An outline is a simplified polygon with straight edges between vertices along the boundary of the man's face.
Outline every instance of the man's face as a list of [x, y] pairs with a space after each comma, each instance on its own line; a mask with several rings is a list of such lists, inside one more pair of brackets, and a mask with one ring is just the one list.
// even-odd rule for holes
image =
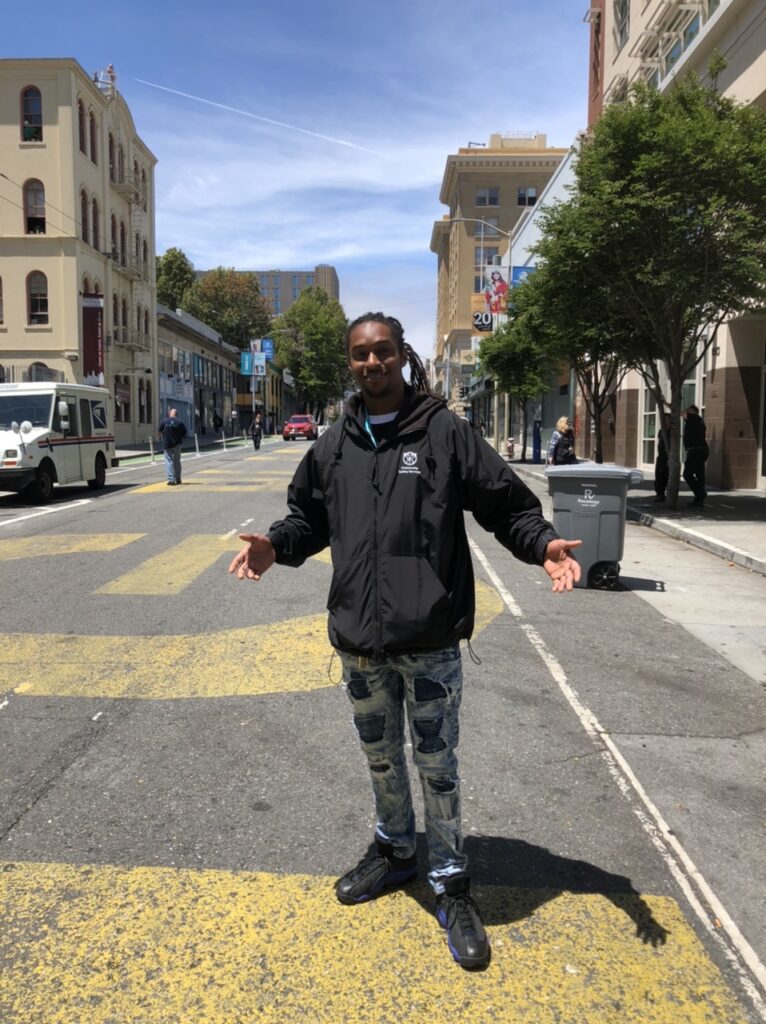
[[367, 320], [353, 329], [349, 342], [349, 368], [364, 397], [374, 406], [387, 405], [392, 412], [400, 406], [405, 386], [402, 370], [408, 360], [404, 351], [399, 349], [388, 325]]

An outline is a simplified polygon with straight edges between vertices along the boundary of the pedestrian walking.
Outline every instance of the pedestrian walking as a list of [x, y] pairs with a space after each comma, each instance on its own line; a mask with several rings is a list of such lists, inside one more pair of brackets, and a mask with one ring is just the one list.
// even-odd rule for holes
[[705, 464], [709, 455], [709, 449], [706, 439], [706, 426], [697, 406], [692, 404], [684, 412], [683, 444], [685, 449], [684, 480], [692, 491], [694, 496], [693, 500], [689, 503], [690, 507], [703, 507], [706, 495], [705, 480]]
[[666, 501], [666, 492], [669, 476], [669, 470], [668, 455], [669, 447], [672, 443], [672, 416], [668, 413], [662, 413], [662, 427], [657, 436], [657, 453], [655, 463], [655, 474], [654, 478], [655, 494], [654, 502], [660, 503]]
[[167, 481], [168, 486], [181, 485], [181, 460], [182, 442], [187, 433], [185, 424], [178, 417], [176, 408], [171, 408], [167, 417], [160, 422], [158, 431], [163, 443]]
[[[334, 569], [328, 602], [330, 641], [340, 657], [354, 724], [369, 767], [377, 818], [373, 842], [361, 862], [339, 878], [334, 889], [341, 904], [355, 905], [415, 879], [417, 873], [415, 821], [405, 758], [405, 711], [424, 798], [430, 884], [453, 958], [464, 968], [480, 968], [490, 961], [490, 948], [478, 907], [470, 894], [469, 868], [462, 841], [457, 749], [462, 680], [460, 641], [470, 639], [474, 624], [475, 600], [473, 570], [464, 522], [466, 510], [520, 560], [541, 565], [551, 578], [554, 592], [571, 590], [581, 571], [570, 551], [581, 542], [561, 540], [543, 516], [538, 499], [467, 422], [450, 412], [443, 400], [431, 394], [423, 364], [405, 339], [400, 321], [380, 313], [367, 313], [350, 324], [346, 336], [348, 366], [360, 391], [345, 404], [343, 414], [306, 453], [288, 489], [289, 514], [263, 534], [242, 534], [245, 546], [228, 567], [239, 579], [258, 580], [275, 563], [296, 567], [329, 545]], [[412, 384], [406, 384], [402, 369], [409, 364]]]
[[574, 452], [575, 440], [571, 422], [568, 417], [562, 416], [557, 420], [556, 427], [551, 436], [548, 447], [547, 460], [549, 465], [568, 465], [578, 463]]
[[254, 445], [255, 452], [259, 450], [261, 445], [263, 430], [262, 418], [260, 413], [256, 413], [251, 423], [250, 432]]

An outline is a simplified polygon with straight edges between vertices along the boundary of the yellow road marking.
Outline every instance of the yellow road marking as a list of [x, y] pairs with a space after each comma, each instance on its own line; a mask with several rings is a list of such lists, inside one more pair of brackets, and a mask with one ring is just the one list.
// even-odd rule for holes
[[[0, 634], [0, 665], [4, 679], [20, 681], [13, 692], [26, 695], [158, 699], [202, 698], [316, 690], [339, 684], [341, 672], [337, 659], [332, 662], [332, 677], [327, 673], [332, 654], [327, 635], [326, 615], [319, 614], [263, 625], [202, 635], [144, 636], [74, 636], [67, 634]], [[496, 591], [479, 581], [477, 585], [476, 633], [481, 632], [505, 607]]]
[[135, 494], [166, 493], [174, 496], [191, 491], [210, 493], [262, 493], [269, 490], [281, 490], [285, 488], [285, 484], [283, 480], [276, 481], [265, 478], [257, 479], [250, 483], [245, 483], [230, 485], [218, 485], [202, 480], [193, 479], [185, 480], [180, 491], [176, 488], [170, 489], [164, 481], [136, 488], [130, 493]]
[[492, 963], [485, 973], [465, 973], [452, 961], [423, 884], [358, 907], [343, 907], [335, 901], [330, 877], [183, 869], [0, 862], [0, 959], [6, 967], [0, 1003], [0, 1018], [15, 1024], [129, 1024], [209, 1024], [310, 1022], [314, 1024], [441, 1024], [528, 1021], [532, 1024], [679, 1024], [746, 1024], [746, 1017], [672, 898], [645, 896], [642, 903], [670, 934], [666, 946], [643, 945], [631, 915], [631, 897], [492, 887], [475, 888], [493, 946]]
[[16, 560], [44, 556], [48, 557], [79, 553], [101, 553], [115, 550], [144, 537], [143, 533], [116, 533], [112, 534], [47, 534], [39, 537], [21, 538], [0, 541], [0, 561]]
[[172, 547], [148, 559], [134, 569], [99, 588], [96, 592], [100, 594], [142, 595], [149, 596], [179, 593], [194, 581], [200, 574], [218, 561], [222, 554], [240, 550], [243, 545], [237, 536], [219, 537], [204, 535], [190, 535]]

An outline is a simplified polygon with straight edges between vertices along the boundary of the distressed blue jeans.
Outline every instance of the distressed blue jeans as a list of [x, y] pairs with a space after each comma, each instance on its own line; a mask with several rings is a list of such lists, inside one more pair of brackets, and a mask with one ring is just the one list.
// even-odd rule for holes
[[425, 828], [430, 861], [429, 882], [436, 893], [444, 892], [444, 878], [467, 871], [467, 857], [463, 854], [460, 815], [460, 785], [456, 752], [459, 736], [458, 716], [462, 689], [462, 668], [459, 646], [419, 654], [390, 656], [382, 660], [360, 658], [340, 651], [345, 687], [353, 708], [353, 721], [370, 768], [377, 818], [376, 834], [394, 847], [398, 856], [407, 857], [415, 853], [415, 820], [405, 754], [405, 707], [409, 726], [414, 762], [420, 776], [425, 808]]
[[173, 447], [164, 449], [166, 476], [168, 482], [181, 483], [181, 459], [182, 445], [180, 444]]

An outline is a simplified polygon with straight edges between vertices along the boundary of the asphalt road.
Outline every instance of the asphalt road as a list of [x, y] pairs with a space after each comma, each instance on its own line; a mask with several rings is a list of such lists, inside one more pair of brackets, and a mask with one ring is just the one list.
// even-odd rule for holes
[[[468, 975], [451, 962], [424, 883], [353, 910], [336, 904], [331, 883], [365, 850], [374, 826], [369, 783], [326, 634], [324, 612], [332, 567], [321, 555], [297, 571], [275, 566], [259, 584], [239, 582], [225, 574], [242, 529], [265, 528], [285, 510], [285, 487], [306, 445], [267, 440], [258, 455], [246, 448], [184, 460], [184, 486], [168, 489], [160, 463], [111, 472], [103, 493], [63, 487], [46, 510], [0, 496], [0, 569], [4, 599], [0, 659], [0, 1023], [5, 1024], [174, 1024], [290, 1021], [386, 1021], [674, 1022], [765, 1021], [766, 867], [764, 785], [766, 698], [757, 648], [766, 581], [636, 526], [628, 528], [621, 590], [552, 595], [541, 569], [521, 564], [471, 521], [479, 605], [475, 663], [466, 655], [460, 750], [465, 834], [475, 888], [491, 932], [494, 956], [488, 971]], [[705, 627], [700, 608], [735, 617], [734, 632]]]

